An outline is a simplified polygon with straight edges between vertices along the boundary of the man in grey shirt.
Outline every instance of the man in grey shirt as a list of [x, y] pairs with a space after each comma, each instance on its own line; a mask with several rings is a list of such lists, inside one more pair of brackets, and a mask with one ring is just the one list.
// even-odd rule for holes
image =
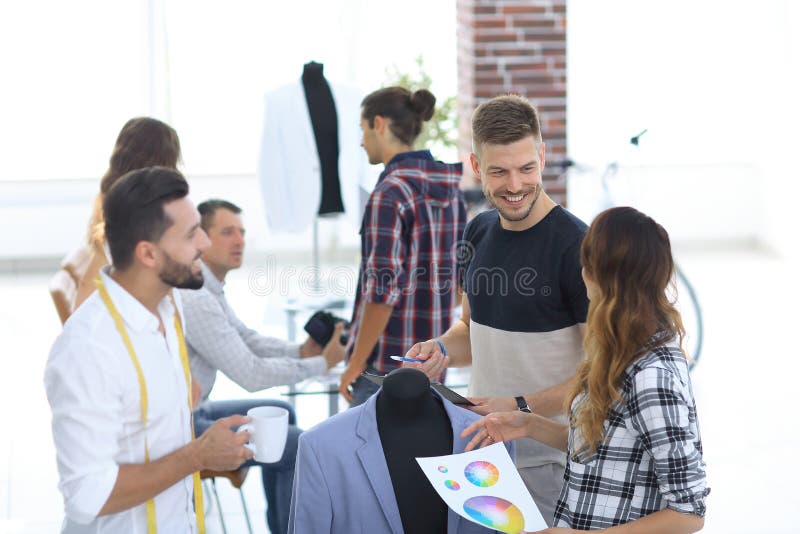
[[338, 325], [331, 340], [324, 349], [310, 338], [301, 345], [263, 336], [240, 321], [227, 303], [224, 293], [224, 282], [228, 271], [241, 267], [244, 247], [244, 232], [239, 207], [225, 200], [210, 200], [197, 205], [201, 215], [201, 226], [211, 239], [211, 245], [202, 255], [205, 285], [199, 290], [181, 292], [186, 320], [186, 338], [192, 372], [201, 390], [200, 403], [194, 414], [195, 431], [198, 436], [217, 419], [234, 414], [244, 414], [254, 406], [275, 405], [287, 408], [290, 413], [290, 428], [283, 457], [276, 463], [262, 465], [262, 477], [267, 503], [267, 522], [271, 533], [285, 533], [287, 528], [298, 436], [301, 431], [295, 426], [295, 415], [290, 405], [276, 399], [252, 399], [221, 401], [209, 401], [208, 397], [219, 370], [236, 383], [251, 392], [275, 386], [293, 384], [310, 377], [326, 373], [328, 369], [343, 359], [345, 347], [339, 343], [342, 325]]

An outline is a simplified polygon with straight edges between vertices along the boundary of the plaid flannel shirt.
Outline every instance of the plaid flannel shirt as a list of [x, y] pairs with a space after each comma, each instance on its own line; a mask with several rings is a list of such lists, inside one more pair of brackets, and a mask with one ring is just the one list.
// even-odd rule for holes
[[705, 468], [694, 400], [686, 360], [676, 346], [658, 346], [630, 365], [623, 378], [622, 393], [623, 401], [612, 408], [605, 426], [606, 438], [587, 460], [574, 457], [577, 436], [570, 430], [565, 481], [555, 511], [554, 525], [583, 530], [601, 529], [629, 522], [666, 508], [703, 517], [705, 513], [705, 496], [710, 492], [706, 485]]
[[380, 372], [387, 372], [400, 366], [399, 362], [389, 359], [390, 355], [403, 355], [414, 343], [441, 335], [451, 326], [457, 304], [457, 274], [456, 249], [466, 223], [465, 203], [459, 187], [462, 171], [462, 164], [447, 164], [435, 161], [428, 150], [398, 154], [388, 163], [367, 203], [360, 232], [362, 241], [359, 275], [350, 340], [347, 350], [348, 360], [352, 353], [366, 302], [385, 304], [394, 308], [388, 323], [368, 359], [368, 365]]

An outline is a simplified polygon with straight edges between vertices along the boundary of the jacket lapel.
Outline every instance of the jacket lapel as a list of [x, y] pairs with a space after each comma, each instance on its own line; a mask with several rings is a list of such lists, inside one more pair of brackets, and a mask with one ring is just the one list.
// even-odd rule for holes
[[303, 136], [305, 143], [305, 150], [308, 154], [308, 157], [313, 159], [316, 163], [316, 171], [321, 172], [319, 168], [319, 156], [316, 145], [316, 141], [314, 133], [304, 87], [301, 78], [297, 83], [297, 89], [294, 94], [295, 99], [294, 104], [298, 117], [302, 117], [306, 120], [297, 120], [296, 123], [302, 131]]
[[[453, 454], [462, 453], [469, 440], [460, 437], [460, 434], [467, 425], [473, 420], [469, 418], [470, 412], [442, 398], [442, 402], [450, 420], [453, 433]], [[448, 526], [447, 530], [448, 534], [457, 534], [462, 525], [461, 524], [464, 519], [452, 509], [448, 507]], [[432, 389], [433, 393], [441, 397], [438, 392]]]
[[395, 495], [378, 432], [376, 416], [376, 401], [377, 395], [372, 395], [363, 406], [356, 428], [356, 434], [363, 442], [356, 452], [373, 490], [380, 504], [383, 513], [393, 533], [398, 534], [403, 534], [402, 522], [396, 500]]
[[[442, 402], [450, 419], [453, 432], [453, 454], [463, 453], [470, 437], [461, 438], [460, 433], [468, 426], [479, 417], [469, 410], [460, 407], [442, 398]], [[463, 531], [468, 532], [476, 531], [497, 532], [497, 531], [482, 527], [464, 518], [448, 507], [448, 534], [456, 534]], [[437, 391], [432, 389], [433, 393], [441, 397]]]

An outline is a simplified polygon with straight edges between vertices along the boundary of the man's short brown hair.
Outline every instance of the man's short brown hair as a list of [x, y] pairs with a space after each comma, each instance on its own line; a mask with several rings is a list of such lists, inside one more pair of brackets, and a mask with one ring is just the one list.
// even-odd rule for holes
[[479, 105], [472, 115], [472, 134], [473, 152], [478, 153], [479, 148], [485, 144], [508, 145], [532, 135], [538, 145], [542, 142], [539, 118], [536, 109], [522, 96], [510, 94], [493, 98]]
[[233, 203], [222, 199], [213, 198], [202, 202], [196, 207], [201, 216], [201, 228], [208, 234], [212, 224], [214, 216], [219, 209], [225, 209], [237, 215], [242, 214], [242, 209]]

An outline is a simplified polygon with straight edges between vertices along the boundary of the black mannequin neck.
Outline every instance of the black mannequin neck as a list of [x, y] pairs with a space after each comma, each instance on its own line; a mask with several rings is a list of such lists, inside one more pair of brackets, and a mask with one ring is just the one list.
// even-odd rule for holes
[[312, 61], [313, 62], [305, 63], [303, 71], [302, 78], [305, 83], [321, 83], [325, 81], [324, 74], [323, 72], [324, 68], [323, 64]]
[[423, 373], [419, 372], [410, 373], [414, 369], [398, 369], [387, 376], [382, 385], [382, 391], [377, 400], [377, 410], [382, 419], [393, 424], [413, 424], [418, 418], [431, 413], [432, 410], [442, 411], [441, 401], [432, 394], [429, 381]]

